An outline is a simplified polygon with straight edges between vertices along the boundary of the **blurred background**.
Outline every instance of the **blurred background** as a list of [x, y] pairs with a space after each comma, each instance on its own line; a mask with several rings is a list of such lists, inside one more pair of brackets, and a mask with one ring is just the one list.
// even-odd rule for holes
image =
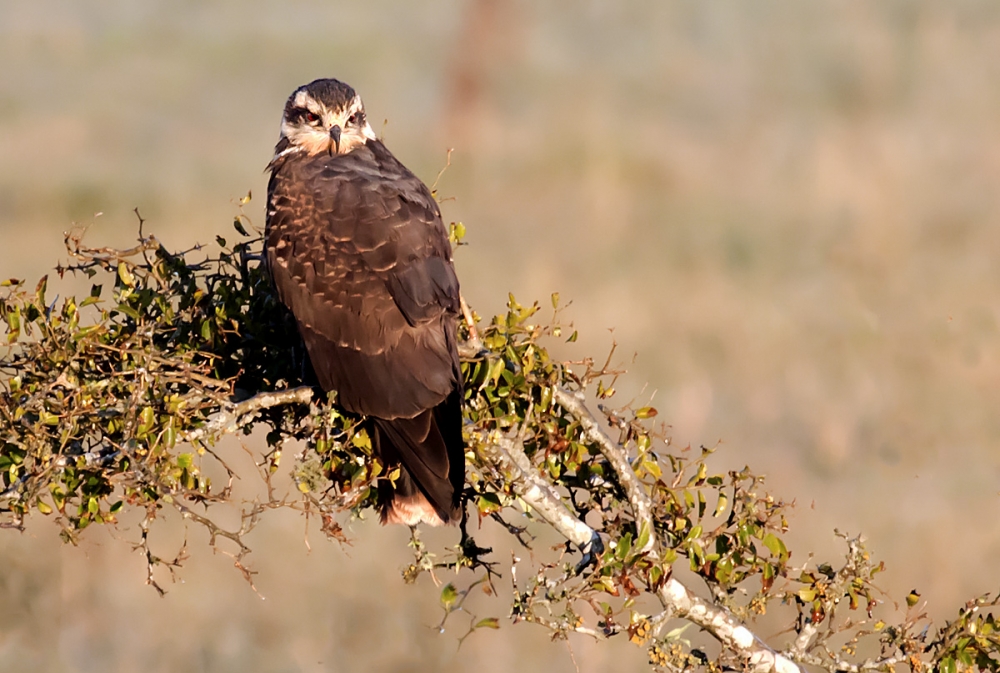
[[[88, 223], [90, 244], [126, 244], [136, 236], [135, 206], [169, 247], [230, 234], [236, 199], [253, 191], [247, 213], [262, 226], [265, 177], [285, 97], [301, 83], [331, 75], [349, 82], [363, 95], [373, 125], [396, 155], [429, 184], [455, 149], [440, 185], [445, 219], [467, 224], [469, 245], [456, 253], [464, 293], [483, 316], [502, 310], [509, 290], [525, 303], [559, 290], [582, 337], [560, 353], [569, 358], [605, 354], [613, 338], [632, 373], [619, 382], [620, 401], [653, 399], [678, 446], [722, 443], [717, 466], [766, 472], [772, 493], [796, 503], [788, 539], [800, 563], [812, 549], [820, 562], [840, 552], [832, 529], [864, 534], [890, 568], [880, 585], [898, 597], [917, 586], [934, 617], [950, 617], [965, 599], [996, 588], [1000, 575], [1000, 53], [1000, 6], [989, 0], [891, 0], [870, 4], [785, 0], [746, 4], [520, 0], [431, 0], [423, 2], [34, 0], [0, 5], [0, 276], [35, 279], [63, 258], [62, 231]], [[275, 513], [250, 538], [260, 598], [198, 529], [189, 531], [190, 558], [162, 600], [147, 586], [135, 523], [113, 531], [90, 529], [79, 547], [64, 546], [42, 516], [24, 533], [0, 531], [0, 671], [462, 671], [642, 669], [646, 653], [628, 644], [551, 643], [538, 627], [519, 626], [473, 635], [458, 649], [461, 620], [438, 635], [437, 589], [428, 581], [405, 587], [398, 573], [410, 560], [404, 531], [355, 522], [346, 548], [313, 535], [306, 549], [301, 516]], [[169, 520], [154, 531], [153, 551], [172, 558], [184, 539], [183, 527]], [[481, 615], [505, 616], [503, 600], [483, 603]]]

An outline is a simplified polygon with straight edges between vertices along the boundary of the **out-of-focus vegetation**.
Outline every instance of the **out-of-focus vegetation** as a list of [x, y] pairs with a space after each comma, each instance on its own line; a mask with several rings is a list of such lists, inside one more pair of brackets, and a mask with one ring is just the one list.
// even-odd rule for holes
[[[61, 231], [104, 210], [95, 225], [102, 241], [126, 243], [135, 234], [131, 209], [138, 205], [168, 244], [205, 239], [232, 216], [231, 198], [260, 191], [284, 96], [317, 75], [342, 77], [359, 88], [393, 151], [428, 181], [440, 169], [447, 146], [457, 150], [441, 183], [446, 217], [470, 223], [469, 242], [457, 258], [465, 293], [483, 313], [495, 313], [504, 294], [571, 297], [585, 352], [602, 351], [608, 343], [591, 336], [613, 326], [622, 352], [639, 351], [636, 365], [679, 444], [725, 442], [725, 464], [751, 462], [800, 505], [792, 514], [794, 547], [833, 550], [832, 527], [865, 532], [891, 568], [909, 568], [882, 581], [919, 585], [932, 613], [944, 618], [955, 601], [992, 589], [1000, 543], [998, 527], [997, 322], [998, 179], [1000, 175], [998, 9], [986, 0], [891, 2], [868, 6], [778, 1], [752, 7], [603, 3], [433, 2], [401, 8], [387, 3], [85, 3], [49, 1], [0, 5], [0, 276], [39, 277], [62, 252]], [[249, 596], [226, 562], [200, 556], [163, 602], [135, 588], [145, 575], [141, 560], [94, 536], [78, 551], [29, 534], [3, 545], [3, 663], [10, 670], [344, 670], [435, 666], [507, 669], [513, 661], [502, 630], [486, 643], [470, 637], [458, 654], [425, 631], [439, 619], [415, 595], [389, 589], [373, 603], [357, 587], [392, 576], [406, 561], [382, 550], [399, 532], [367, 529], [351, 549], [316, 544], [306, 557], [299, 527], [265, 523], [255, 532], [285, 552], [255, 559], [265, 603]], [[576, 641], [576, 661], [584, 671], [611, 666], [609, 655]], [[538, 666], [574, 670], [564, 649], [538, 643]], [[377, 648], [361, 637], [375, 622], [386, 636]], [[620, 394], [638, 394], [644, 380], [632, 377]], [[134, 638], [116, 636], [119, 622], [131, 625]], [[944, 530], [960, 544], [938, 544]]]

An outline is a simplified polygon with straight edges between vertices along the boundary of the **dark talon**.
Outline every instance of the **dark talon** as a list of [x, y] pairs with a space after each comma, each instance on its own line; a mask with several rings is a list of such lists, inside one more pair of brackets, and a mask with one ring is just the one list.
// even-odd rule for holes
[[580, 560], [575, 567], [574, 571], [576, 575], [580, 574], [589, 566], [596, 566], [599, 558], [604, 550], [604, 545], [598, 534], [594, 531], [590, 541], [581, 548], [583, 554]]
[[462, 517], [459, 524], [461, 534], [460, 547], [464, 556], [473, 562], [473, 567], [480, 566], [486, 567], [489, 572], [492, 569], [493, 563], [482, 560], [483, 557], [493, 552], [492, 548], [479, 547], [467, 530], [468, 518], [467, 508], [465, 506], [470, 499], [466, 492], [461, 495], [461, 505]]

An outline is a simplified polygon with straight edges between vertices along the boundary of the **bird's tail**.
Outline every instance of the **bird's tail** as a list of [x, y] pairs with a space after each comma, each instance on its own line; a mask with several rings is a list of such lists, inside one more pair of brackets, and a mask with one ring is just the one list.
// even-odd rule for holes
[[374, 419], [375, 445], [379, 455], [389, 468], [399, 464], [401, 476], [392, 483], [387, 479], [380, 484], [381, 520], [383, 524], [393, 523], [442, 525], [457, 521], [461, 517], [460, 498], [465, 479], [465, 449], [461, 431], [462, 423], [460, 391], [455, 390], [440, 404], [410, 419]]

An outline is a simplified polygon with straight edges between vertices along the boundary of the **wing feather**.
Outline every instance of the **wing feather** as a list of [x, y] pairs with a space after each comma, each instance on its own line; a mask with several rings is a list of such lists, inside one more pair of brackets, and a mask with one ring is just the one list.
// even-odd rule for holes
[[[450, 258], [450, 248], [437, 206], [425, 185], [395, 160], [378, 142], [372, 149], [363, 148], [344, 156], [318, 155], [276, 166], [269, 185], [268, 262], [277, 292], [299, 323], [322, 387], [337, 390], [345, 408], [384, 418], [410, 417], [441, 402], [459, 383], [458, 360], [452, 337], [459, 312], [459, 287]], [[379, 395], [372, 390], [389, 383]]]

